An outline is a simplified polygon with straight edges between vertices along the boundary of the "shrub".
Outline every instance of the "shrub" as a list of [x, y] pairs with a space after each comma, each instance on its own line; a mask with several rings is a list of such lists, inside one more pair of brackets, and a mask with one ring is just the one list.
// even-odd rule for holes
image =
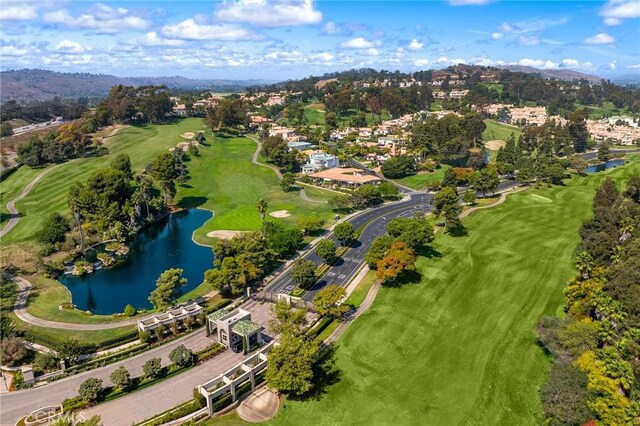
[[145, 377], [152, 379], [157, 378], [163, 376], [164, 370], [161, 364], [161, 358], [153, 358], [146, 361], [143, 365], [143, 370]]
[[140, 331], [138, 334], [138, 336], [141, 342], [144, 343], [149, 343], [151, 339], [151, 333], [150, 333], [146, 331]]
[[40, 243], [46, 245], [52, 245], [56, 243], [63, 242], [65, 239], [65, 235], [70, 229], [69, 221], [64, 217], [58, 213], [52, 213], [47, 219], [40, 230], [35, 235], [36, 240]]
[[90, 378], [82, 382], [78, 390], [79, 397], [83, 400], [89, 402], [96, 402], [100, 396], [102, 392], [103, 388], [103, 381], [99, 379], [94, 378]]
[[49, 354], [37, 353], [34, 360], [34, 366], [39, 370], [44, 372], [51, 371], [55, 370], [59, 368], [59, 361], [57, 357], [53, 354]]
[[193, 389], [192, 393], [195, 403], [199, 406], [197, 407], [202, 408], [207, 405], [207, 401], [205, 396], [200, 393], [197, 387]]
[[10, 337], [2, 340], [0, 346], [1, 356], [1, 361], [3, 365], [11, 366], [20, 365], [24, 359], [25, 360], [28, 355], [28, 351], [24, 344], [24, 339], [16, 337]]
[[124, 313], [125, 315], [130, 317], [135, 315], [137, 312], [135, 308], [130, 304], [127, 304], [124, 309]]
[[194, 360], [194, 355], [192, 351], [188, 349], [183, 345], [179, 345], [179, 346], [173, 349], [169, 354], [169, 358], [172, 362], [178, 366], [187, 366], [192, 364]]

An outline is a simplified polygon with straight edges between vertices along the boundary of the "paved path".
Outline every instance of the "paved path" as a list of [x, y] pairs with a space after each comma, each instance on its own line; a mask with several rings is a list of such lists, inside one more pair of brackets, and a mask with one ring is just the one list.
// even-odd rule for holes
[[[132, 377], [143, 375], [142, 365], [148, 360], [155, 357], [161, 357], [163, 366], [170, 365], [168, 355], [174, 348], [182, 344], [195, 352], [204, 349], [213, 343], [212, 339], [206, 337], [205, 330], [201, 329], [190, 334], [143, 353], [109, 365], [104, 367], [81, 373], [34, 388], [0, 395], [0, 425], [13, 425], [18, 419], [28, 413], [44, 406], [60, 404], [66, 398], [76, 396], [79, 385], [88, 378], [92, 377], [102, 379], [105, 385], [110, 385], [109, 374], [119, 366], [124, 366], [130, 373]], [[160, 394], [173, 397], [171, 404], [161, 409], [156, 403], [148, 404], [153, 399], [145, 400], [139, 400], [137, 409], [149, 411], [153, 413], [160, 412], [176, 405], [180, 402], [176, 395], [187, 399], [191, 397], [191, 388], [184, 392], [170, 384], [172, 381], [179, 382], [182, 375], [192, 373], [188, 371], [148, 389], [154, 390]], [[211, 370], [218, 360], [228, 356], [226, 352], [192, 370]], [[126, 425], [130, 425], [134, 418], [123, 417]], [[105, 425], [115, 424], [102, 417]], [[204, 374], [208, 380], [216, 375]], [[127, 400], [128, 396], [115, 401]], [[140, 391], [131, 395], [138, 395], [144, 392]], [[231, 355], [237, 355], [232, 352], [228, 351]], [[204, 382], [199, 380], [196, 384]]]
[[0, 232], [0, 238], [2, 238], [16, 226], [20, 218], [19, 213], [15, 207], [15, 203], [27, 196], [33, 187], [45, 176], [50, 172], [63, 164], [59, 164], [48, 168], [44, 170], [36, 176], [27, 184], [23, 190], [20, 195], [8, 202], [6, 206], [8, 211], [10, 215], [10, 218]]
[[[16, 226], [20, 218], [19, 213], [15, 207], [15, 203], [27, 196], [35, 185], [45, 176], [53, 170], [65, 164], [80, 160], [81, 158], [77, 158], [64, 163], [55, 165], [44, 170], [36, 176], [26, 185], [21, 194], [8, 202], [6, 206], [10, 216], [10, 218], [0, 232], [0, 238], [4, 237], [9, 232]], [[115, 135], [118, 131], [125, 127], [118, 127], [111, 132], [110, 134], [103, 138], [103, 141]]]
[[282, 174], [278, 168], [272, 165], [265, 164], [258, 161], [258, 157], [261, 151], [262, 147], [262, 143], [254, 136], [246, 136], [257, 144], [257, 148], [253, 155], [252, 159], [252, 163], [259, 166], [268, 168], [274, 171], [280, 181], [283, 177]]
[[94, 331], [98, 330], [113, 329], [136, 324], [140, 318], [127, 319], [113, 323], [95, 324], [81, 324], [61, 322], [52, 321], [39, 318], [32, 315], [26, 310], [29, 294], [32, 288], [32, 284], [26, 279], [19, 277], [12, 278], [18, 284], [20, 290], [14, 306], [14, 312], [19, 319], [27, 323], [38, 326], [50, 328], [56, 328], [72, 330]]
[[242, 355], [228, 350], [210, 360], [183, 373], [162, 382], [158, 384], [107, 403], [102, 404], [82, 412], [86, 418], [96, 415], [101, 415], [102, 424], [112, 426], [126, 426], [143, 421], [157, 414], [175, 407], [192, 399], [192, 392], [193, 388], [215, 377], [241, 362]]

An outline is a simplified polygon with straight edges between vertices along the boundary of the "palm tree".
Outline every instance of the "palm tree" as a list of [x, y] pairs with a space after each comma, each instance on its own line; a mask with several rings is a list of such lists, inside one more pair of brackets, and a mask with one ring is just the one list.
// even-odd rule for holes
[[68, 195], [68, 203], [71, 211], [76, 221], [77, 226], [79, 231], [80, 241], [80, 250], [83, 251], [84, 239], [82, 227], [80, 221], [81, 216], [80, 205], [80, 200], [81, 194], [84, 189], [84, 187], [81, 183], [77, 182], [70, 187]]
[[258, 198], [256, 205], [257, 209], [260, 213], [262, 222], [264, 223], [266, 214], [268, 208], [268, 204], [266, 200], [265, 200], [261, 198], [259, 200]]

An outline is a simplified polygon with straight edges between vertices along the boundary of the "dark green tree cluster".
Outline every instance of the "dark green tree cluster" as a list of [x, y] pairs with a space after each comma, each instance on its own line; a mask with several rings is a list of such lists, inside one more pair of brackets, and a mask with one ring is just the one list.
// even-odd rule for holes
[[347, 211], [363, 209], [380, 205], [386, 200], [390, 200], [397, 199], [399, 195], [399, 191], [395, 185], [386, 181], [381, 185], [363, 185], [358, 188], [349, 194], [339, 195], [334, 196], [329, 199], [329, 203], [338, 211]]
[[417, 170], [415, 161], [412, 157], [404, 155], [400, 156], [395, 156], [390, 158], [382, 164], [381, 169], [383, 175], [388, 178], [400, 178], [411, 175], [416, 173]]
[[240, 126], [245, 126], [247, 123], [247, 109], [248, 105], [238, 96], [230, 96], [220, 100], [216, 105], [207, 109], [206, 113], [205, 122], [208, 127], [215, 131], [224, 128], [234, 128]]
[[564, 289], [566, 318], [543, 318], [538, 327], [539, 338], [555, 360], [551, 375], [541, 391], [542, 404], [549, 424], [585, 424], [591, 421], [600, 424], [633, 424], [637, 422], [640, 402], [640, 175], [636, 174], [625, 182], [626, 189], [621, 193], [612, 180], [606, 179], [597, 190], [593, 203], [593, 218], [585, 222], [581, 230], [581, 250], [576, 257], [577, 276]]
[[97, 107], [94, 119], [100, 125], [104, 125], [112, 122], [127, 123], [142, 119], [149, 123], [159, 123], [164, 121], [166, 116], [173, 108], [170, 91], [164, 86], [144, 86], [134, 87], [119, 85], [112, 87], [106, 100]]
[[265, 139], [262, 143], [262, 155], [271, 161], [276, 165], [284, 172], [295, 173], [299, 171], [300, 165], [297, 156], [297, 151], [293, 150], [290, 151], [286, 142], [280, 136], [272, 136]]
[[63, 125], [59, 127], [54, 131], [47, 132], [43, 137], [37, 136], [31, 136], [27, 142], [19, 144], [16, 150], [18, 161], [30, 167], [37, 167], [49, 163], [61, 163], [73, 158], [79, 157], [93, 149], [92, 138], [87, 134], [96, 130], [84, 120], [80, 119]]

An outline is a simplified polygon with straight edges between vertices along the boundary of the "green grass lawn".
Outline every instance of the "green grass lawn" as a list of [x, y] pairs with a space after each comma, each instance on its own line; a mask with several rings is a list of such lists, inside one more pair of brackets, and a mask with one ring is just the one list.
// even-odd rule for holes
[[[332, 215], [332, 209], [328, 204], [312, 203], [302, 200], [297, 191], [283, 192], [274, 171], [251, 163], [251, 158], [257, 146], [253, 141], [247, 138], [229, 138], [217, 137], [207, 142], [211, 145], [200, 148], [200, 157], [194, 157], [188, 164], [191, 179], [184, 185], [179, 185], [176, 200], [180, 205], [201, 207], [214, 211], [214, 217], [195, 232], [195, 239], [202, 244], [210, 244], [213, 240], [205, 235], [211, 230], [238, 230], [255, 231], [260, 229], [261, 225], [260, 215], [256, 208], [256, 201], [260, 198], [266, 199], [269, 205], [268, 212], [286, 210], [292, 215], [283, 219], [269, 219], [282, 221], [293, 226], [301, 218], [314, 216], [329, 220]], [[333, 193], [318, 189], [307, 194], [314, 199], [327, 200]]]
[[487, 88], [487, 89], [495, 91], [499, 93], [500, 94], [502, 94], [504, 87], [502, 84], [498, 83], [483, 83], [481, 84]]
[[[100, 168], [108, 167], [110, 161], [119, 153], [126, 153], [130, 156], [134, 170], [140, 171], [160, 153], [184, 140], [179, 136], [186, 131], [200, 131], [203, 127], [201, 119], [190, 118], [164, 125], [130, 127], [122, 129], [113, 137], [108, 139], [104, 145], [108, 150], [108, 154], [97, 158], [85, 158], [61, 165], [44, 177], [32, 190], [29, 195], [16, 204], [22, 218], [16, 227], [3, 238], [3, 242], [8, 243], [30, 239], [41, 226], [47, 216], [54, 212], [58, 212], [68, 215], [67, 196], [69, 186], [76, 181], [85, 181], [91, 173]], [[12, 198], [12, 194], [19, 194], [28, 182], [35, 174], [26, 167], [22, 168], [2, 182], [3, 205], [5, 197]]]
[[498, 140], [502, 140], [506, 141], [510, 136], [513, 133], [516, 139], [517, 140], [521, 133], [520, 129], [497, 122], [493, 120], [488, 120], [484, 120], [486, 128], [483, 134], [483, 141]]
[[316, 125], [325, 126], [325, 119], [324, 104], [312, 104], [304, 108], [304, 113], [307, 120], [307, 125]]
[[25, 186], [36, 176], [46, 169], [44, 168], [31, 168], [27, 166], [22, 166], [1, 183], [0, 184], [0, 224], [2, 224], [9, 219], [6, 204], [17, 196], [19, 196]]
[[562, 288], [574, 272], [572, 259], [579, 240], [578, 228], [590, 214], [591, 200], [597, 186], [605, 175], [620, 179], [640, 170], [640, 156], [636, 156], [634, 162], [625, 167], [589, 177], [573, 177], [566, 186], [531, 190], [509, 196], [504, 204], [474, 214], [464, 220], [469, 235], [458, 238], [439, 233], [434, 245], [440, 256], [419, 259], [418, 267], [422, 277], [421, 282], [396, 288], [382, 288], [371, 309], [354, 322], [338, 342], [337, 365], [341, 372], [340, 380], [318, 398], [304, 402], [288, 400], [285, 407], [270, 424], [303, 425], [311, 418], [316, 425], [352, 424], [437, 425], [463, 424], [510, 425], [542, 424], [542, 416], [538, 392], [548, 373], [549, 359], [537, 344], [535, 326], [541, 316], [555, 314], [563, 301]]
[[421, 173], [413, 175], [408, 176], [400, 179], [393, 179], [397, 182], [401, 184], [417, 190], [424, 189], [428, 183], [436, 181], [441, 181], [444, 177], [446, 170], [452, 166], [441, 164], [441, 167], [433, 172], [425, 173]]

